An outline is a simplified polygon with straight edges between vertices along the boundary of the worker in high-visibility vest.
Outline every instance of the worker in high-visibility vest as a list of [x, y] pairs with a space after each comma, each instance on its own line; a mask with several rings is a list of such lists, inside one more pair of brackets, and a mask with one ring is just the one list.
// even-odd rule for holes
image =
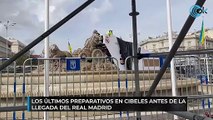
[[108, 36], [112, 36], [113, 35], [113, 31], [111, 30], [108, 31]]

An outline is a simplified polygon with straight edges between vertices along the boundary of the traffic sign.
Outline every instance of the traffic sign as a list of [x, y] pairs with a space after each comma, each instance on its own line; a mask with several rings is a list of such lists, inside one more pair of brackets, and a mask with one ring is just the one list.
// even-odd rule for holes
[[79, 71], [80, 69], [80, 59], [67, 59], [66, 62], [67, 63], [66, 66], [67, 71]]

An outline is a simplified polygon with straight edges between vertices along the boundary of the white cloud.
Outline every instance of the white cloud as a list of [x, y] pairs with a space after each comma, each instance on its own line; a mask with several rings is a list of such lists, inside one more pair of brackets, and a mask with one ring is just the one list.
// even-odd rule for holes
[[[54, 24], [63, 18], [68, 14], [66, 11], [66, 6], [72, 4], [75, 0], [70, 1], [64, 0], [59, 0], [61, 1], [55, 0], [51, 1], [50, 0], [49, 7], [49, 11], [50, 25], [53, 25]], [[34, 1], [35, 5], [35, 9], [34, 9], [31, 14], [33, 14], [38, 18], [39, 22], [44, 22], [45, 16], [45, 2], [43, 1], [38, 1], [35, 3]]]
[[93, 7], [89, 8], [89, 10], [87, 12], [88, 15], [90, 16], [91, 22], [95, 24], [99, 22], [101, 18], [101, 16], [107, 14], [107, 12], [111, 11], [113, 8], [112, 4], [111, 4], [110, 0], [104, 0], [100, 6], [98, 7]]
[[[50, 11], [49, 16], [50, 25], [53, 25], [65, 17], [68, 13], [66, 10], [67, 8], [68, 7], [76, 1], [76, 0], [69, 1], [65, 0], [52, 0], [54, 1], [50, 1], [49, 6], [50, 4], [49, 11]], [[37, 9], [37, 15], [39, 19], [40, 22], [44, 22], [45, 9], [43, 8], [45, 7], [43, 2], [43, 5], [38, 6]]]
[[55, 6], [50, 6], [49, 10], [51, 14], [52, 13], [53, 13], [56, 8]]

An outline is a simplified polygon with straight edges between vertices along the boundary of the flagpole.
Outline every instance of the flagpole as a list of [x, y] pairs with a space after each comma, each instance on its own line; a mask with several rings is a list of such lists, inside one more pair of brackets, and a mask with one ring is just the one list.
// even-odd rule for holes
[[[47, 60], [43, 61], [45, 62], [44, 73], [44, 96], [47, 97], [49, 96], [49, 60]], [[45, 30], [46, 32], [49, 28], [49, 0], [45, 0]], [[47, 59], [49, 58], [49, 38], [48, 35], [45, 39], [44, 47], [45, 49], [45, 53], [44, 57]], [[49, 120], [49, 116], [48, 112], [45, 111], [44, 114], [44, 120]]]
[[[202, 35], [204, 38], [204, 49], [207, 49], [207, 40], [205, 34], [204, 21], [204, 16], [202, 16], [203, 21], [202, 22], [202, 28], [201, 33], [204, 35]], [[209, 67], [208, 60], [208, 56], [209, 55], [205, 54], [205, 60], [204, 58], [206, 66], [207, 80], [209, 81], [210, 80], [209, 77], [210, 79], [209, 72]], [[201, 45], [202, 43], [202, 36], [201, 38]], [[202, 33], [202, 31], [203, 31], [203, 32]]]
[[[171, 4], [170, 0], [167, 0], [167, 18], [168, 32], [169, 48], [170, 51], [173, 45], [173, 37], [172, 32], [173, 34], [172, 29], [172, 24], [171, 9]], [[172, 90], [172, 96], [176, 96], [176, 81], [175, 70], [174, 59], [172, 59], [170, 63], [171, 76]], [[177, 120], [178, 118], [175, 114], [174, 116], [174, 120]]]
[[[209, 68], [208, 59], [208, 55], [206, 53], [205, 55], [206, 67], [207, 71], [206, 69], [207, 73], [207, 75], [208, 83], [210, 79], [208, 78], [210, 78], [209, 73]], [[206, 44], [207, 44], [206, 40], [207, 41], [205, 37], [205, 50], [206, 48], [207, 50], [207, 45]]]

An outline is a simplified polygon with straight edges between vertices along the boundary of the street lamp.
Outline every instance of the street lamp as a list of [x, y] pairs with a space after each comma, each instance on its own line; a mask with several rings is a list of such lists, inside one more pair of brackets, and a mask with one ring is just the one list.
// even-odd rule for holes
[[[9, 20], [4, 23], [3, 24], [5, 28], [6, 32], [5, 38], [9, 37], [8, 36], [8, 30], [11, 25], [12, 27], [16, 25], [16, 23], [12, 22], [12, 24]], [[0, 21], [1, 24], [3, 22], [1, 21]]]
[[[12, 22], [12, 24], [9, 20], [4, 23], [3, 24], [5, 28], [6, 32], [5, 38], [8, 39], [8, 30], [10, 26], [12, 27], [16, 25], [16, 23]], [[8, 40], [6, 40], [6, 59], [8, 56]], [[0, 21], [1, 24], [3, 22], [1, 21]]]

